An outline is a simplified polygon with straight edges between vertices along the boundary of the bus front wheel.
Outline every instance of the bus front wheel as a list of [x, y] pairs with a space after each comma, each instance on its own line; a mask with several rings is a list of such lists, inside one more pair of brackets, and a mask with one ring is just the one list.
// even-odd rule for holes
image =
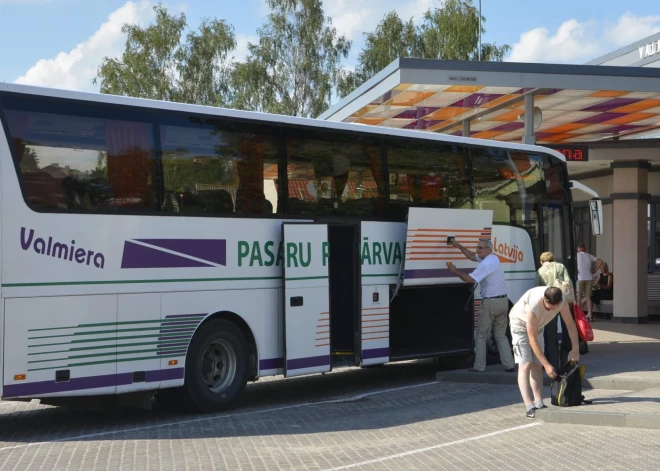
[[249, 368], [249, 358], [247, 342], [242, 332], [235, 324], [223, 319], [217, 319], [204, 324], [193, 338], [186, 358], [185, 383], [182, 389], [183, 397], [183, 404], [187, 410], [197, 412], [217, 412], [234, 406], [239, 400], [246, 386]]

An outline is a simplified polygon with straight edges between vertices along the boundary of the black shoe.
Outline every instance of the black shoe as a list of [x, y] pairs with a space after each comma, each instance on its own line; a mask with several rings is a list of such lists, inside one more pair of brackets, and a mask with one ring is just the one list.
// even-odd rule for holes
[[531, 408], [533, 409], [528, 410], [526, 414], [527, 419], [535, 419], [535, 414], [536, 408]]
[[516, 371], [515, 366], [514, 368], [510, 368], [505, 370], [507, 372], [512, 373], [510, 372], [514, 372]]
[[540, 409], [547, 409], [548, 407], [544, 404], [543, 403], [542, 407], [538, 408], [536, 408], [537, 410]]

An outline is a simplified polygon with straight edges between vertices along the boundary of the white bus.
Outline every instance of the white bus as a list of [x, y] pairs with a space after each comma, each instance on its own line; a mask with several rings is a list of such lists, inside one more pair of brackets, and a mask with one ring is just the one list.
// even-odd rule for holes
[[446, 236], [454, 235], [470, 249], [482, 237], [491, 237], [506, 270], [511, 300], [533, 285], [538, 254], [548, 246], [565, 263], [574, 251], [569, 183], [563, 155], [543, 148], [395, 129], [388, 129], [113, 96], [0, 84], [0, 276], [2, 301], [0, 305], [1, 398], [10, 399], [40, 398], [43, 403], [58, 404], [71, 397], [147, 393], [196, 411], [215, 411], [234, 405], [248, 381], [270, 375], [292, 376], [329, 371], [336, 365], [364, 366], [417, 358], [468, 355], [473, 352], [474, 322], [471, 287], [442, 270], [446, 259], [469, 269], [458, 251], [447, 247]]

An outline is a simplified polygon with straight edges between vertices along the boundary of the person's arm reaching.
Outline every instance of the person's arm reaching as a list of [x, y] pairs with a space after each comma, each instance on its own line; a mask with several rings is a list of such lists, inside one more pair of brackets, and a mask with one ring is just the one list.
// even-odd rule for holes
[[569, 335], [571, 341], [572, 349], [569, 353], [569, 360], [574, 361], [579, 361], [579, 342], [577, 328], [569, 310], [568, 303], [564, 303], [564, 304], [560, 312], [560, 314], [564, 322], [567, 327]]
[[537, 358], [541, 363], [550, 378], [555, 378], [557, 375], [555, 368], [547, 359], [543, 352], [537, 339], [539, 327], [537, 318], [528, 305], [525, 306], [527, 332], [531, 348]]
[[476, 282], [470, 275], [460, 272], [451, 262], [447, 262], [447, 267], [450, 272], [461, 279], [463, 281], [467, 283], [476, 283]]
[[464, 247], [454, 239], [453, 238], [451, 245], [456, 248], [457, 248], [469, 259], [473, 261], [478, 261], [476, 256], [477, 255], [472, 252]]

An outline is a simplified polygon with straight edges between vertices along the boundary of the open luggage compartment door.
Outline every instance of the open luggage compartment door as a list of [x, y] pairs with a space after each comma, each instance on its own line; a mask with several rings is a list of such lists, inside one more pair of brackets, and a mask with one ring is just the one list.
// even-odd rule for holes
[[447, 263], [452, 262], [462, 273], [471, 273], [478, 264], [464, 256], [460, 250], [448, 244], [449, 239], [453, 237], [462, 245], [474, 253], [479, 239], [492, 239], [492, 210], [429, 208], [410, 208], [408, 218], [403, 285], [411, 286], [450, 284], [461, 283], [460, 279], [447, 270]]
[[283, 275], [284, 281], [284, 295], [285, 373], [287, 377], [320, 372], [327, 372], [331, 370], [330, 340], [330, 310], [328, 252], [328, 228], [326, 224], [306, 223], [282, 223], [282, 239], [284, 247]]

